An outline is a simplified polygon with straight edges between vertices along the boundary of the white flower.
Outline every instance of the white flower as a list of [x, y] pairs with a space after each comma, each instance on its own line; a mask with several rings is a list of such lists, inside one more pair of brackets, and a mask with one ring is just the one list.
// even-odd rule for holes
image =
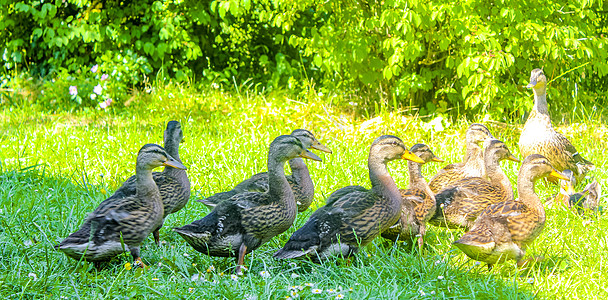
[[188, 257], [191, 256], [187, 253], [184, 253], [183, 255], [184, 257]]
[[294, 273], [292, 273], [291, 276], [292, 280], [293, 279], [300, 277], [298, 274]]
[[36, 274], [32, 272], [30, 272], [29, 274], [28, 272], [28, 277], [32, 277], [33, 279], [33, 281], [37, 281], [38, 279], [37, 274]]
[[300, 297], [299, 296], [298, 294], [297, 291], [293, 290], [292, 292], [291, 290], [290, 296], [294, 298]]
[[97, 96], [96, 94], [91, 94], [90, 97], [92, 100], [95, 100]]
[[234, 274], [232, 274], [231, 277], [232, 280], [237, 281], [238, 281], [238, 276]]
[[152, 278], [152, 281], [159, 281], [159, 278]]
[[427, 294], [421, 290], [420, 291], [421, 296], [425, 296]]
[[259, 273], [261, 277], [265, 278], [269, 278], [271, 276], [269, 272], [267, 271], [262, 271]]
[[194, 290], [194, 288], [190, 287], [188, 290], [188, 292], [192, 293]]
[[323, 95], [322, 91], [321, 93], [320, 91], [318, 94], [319, 97], [322, 97]]
[[336, 295], [335, 299], [344, 299], [345, 296], [343, 294], [340, 294]]
[[94, 73], [96, 73], [98, 69], [98, 65], [97, 64], [95, 65], [91, 68], [91, 72]]
[[431, 291], [430, 294], [434, 295], [435, 293], [435, 291]]
[[100, 95], [101, 95], [102, 91], [102, 89], [101, 84], [100, 86], [99, 84], [95, 86], [93, 90], [94, 93]]
[[535, 281], [534, 278], [529, 278], [531, 279], [528, 279], [527, 283], [532, 284], [534, 284]]
[[442, 280], [444, 279], [444, 276], [441, 276], [441, 275], [437, 277], [437, 279]]
[[315, 285], [312, 283], [305, 283], [304, 285], [308, 287], [312, 287]]
[[215, 267], [212, 265], [208, 267], [206, 271], [209, 273], [210, 272], [211, 272], [215, 271]]
[[313, 289], [311, 292], [314, 294], [321, 294], [322, 292], [322, 290], [320, 289]]

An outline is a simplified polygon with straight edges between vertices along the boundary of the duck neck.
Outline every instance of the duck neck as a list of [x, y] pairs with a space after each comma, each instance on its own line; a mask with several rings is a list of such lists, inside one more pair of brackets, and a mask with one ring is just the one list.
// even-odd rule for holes
[[484, 158], [487, 176], [492, 185], [501, 187], [505, 192], [508, 200], [513, 200], [513, 191], [511, 183], [508, 177], [504, 173], [500, 166], [500, 162], [495, 155], [488, 155]]
[[465, 163], [479, 156], [481, 152], [481, 149], [476, 143], [467, 141], [467, 145], [466, 146], [467, 150], [465, 154], [465, 156], [463, 160]]
[[540, 114], [541, 114], [549, 116], [548, 106], [546, 98], [546, 85], [541, 87], [536, 88], [533, 90], [534, 94], [534, 106], [533, 110]]
[[475, 143], [469, 143], [467, 146], [467, 154], [464, 161], [466, 168], [465, 166], [465, 170], [469, 171], [465, 175], [468, 177], [484, 177], [486, 173], [484, 161], [483, 156], [483, 152], [479, 146]]
[[292, 172], [292, 177], [297, 185], [301, 187], [303, 191], [312, 191], [314, 194], [314, 186], [307, 167], [303, 159], [298, 157], [290, 160], [289, 161], [290, 168]]
[[293, 211], [295, 216], [296, 205], [293, 192], [285, 176], [284, 167], [285, 161], [279, 161], [269, 156], [268, 163], [268, 168], [269, 188], [268, 193], [274, 201], [278, 201], [287, 206], [288, 211], [291, 212]]
[[410, 161], [408, 161], [409, 179], [409, 189], [416, 189], [424, 191], [428, 195], [435, 201], [433, 192], [421, 172], [422, 164]]
[[160, 193], [156, 184], [152, 176], [152, 170], [144, 166], [139, 166], [139, 164], [136, 168], [136, 194], [141, 197], [135, 197], [138, 199], [145, 199], [147, 203], [150, 200], [156, 200], [156, 202], [160, 202]]
[[519, 173], [518, 180], [518, 185], [519, 201], [522, 203], [537, 215], [539, 216], [541, 222], [544, 222], [545, 218], [545, 212], [542, 204], [539, 198], [535, 193], [534, 186], [534, 182], [531, 176], [524, 171]]
[[401, 196], [399, 190], [394, 181], [390, 175], [387, 168], [386, 163], [383, 159], [375, 158], [370, 153], [370, 157], [368, 160], [369, 175], [372, 186], [372, 191], [382, 196], [390, 201], [390, 205], [395, 207], [396, 210], [399, 210], [401, 206]]

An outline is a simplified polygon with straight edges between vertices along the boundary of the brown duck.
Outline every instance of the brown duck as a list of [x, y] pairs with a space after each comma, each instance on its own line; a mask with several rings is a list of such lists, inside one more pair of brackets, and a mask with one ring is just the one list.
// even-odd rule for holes
[[237, 194], [226, 200], [222, 201], [205, 217], [190, 224], [173, 229], [199, 252], [212, 256], [230, 257], [237, 256], [236, 274], [241, 274], [245, 254], [256, 249], [277, 235], [282, 233], [292, 225], [297, 213], [297, 208], [293, 192], [284, 174], [284, 164], [289, 160], [299, 156], [305, 158], [321, 161], [319, 157], [306, 149], [298, 139], [290, 135], [284, 135], [276, 138], [270, 145], [267, 164], [269, 189], [265, 192], [249, 192]]
[[572, 171], [567, 169], [562, 172], [570, 180], [560, 180], [560, 192], [558, 195], [558, 202], [571, 209], [574, 210], [580, 214], [585, 214], [585, 212], [594, 212], [598, 210], [599, 206], [599, 200], [601, 196], [601, 185], [595, 180], [587, 185], [581, 192], [576, 192], [574, 188], [576, 185], [576, 180]]
[[435, 193], [451, 185], [458, 180], [469, 177], [485, 177], [484, 159], [483, 156], [484, 152], [481, 146], [487, 139], [493, 139], [493, 137], [489, 130], [483, 124], [474, 123], [466, 130], [466, 142], [467, 150], [464, 158], [464, 162], [460, 163], [451, 164], [445, 167], [434, 176], [429, 183], [430, 189]]
[[582, 180], [587, 172], [594, 169], [594, 165], [590, 162], [583, 158], [569, 140], [561, 134], [555, 131], [551, 123], [546, 96], [547, 80], [542, 69], [534, 69], [531, 73], [530, 82], [527, 87], [533, 89], [534, 95], [534, 106], [525, 124], [519, 140], [519, 144], [520, 152], [523, 157], [533, 154], [540, 154], [546, 157], [557, 170], [562, 171], [568, 169], [572, 170], [574, 176], [578, 181]]
[[[164, 208], [163, 221], [167, 216], [180, 210], [186, 205], [190, 197], [190, 182], [185, 170], [169, 167], [165, 167], [162, 172], [154, 172], [152, 175], [159, 189]], [[169, 121], [164, 134], [164, 147], [168, 154], [176, 160], [181, 163], [179, 155], [179, 144], [184, 140], [180, 122], [175, 121]], [[132, 176], [117, 190], [111, 198], [122, 198], [136, 194], [136, 177]], [[162, 226], [162, 224], [152, 232], [157, 246], [160, 242], [159, 231]]]
[[[297, 157], [289, 160], [289, 163], [292, 174], [286, 177], [293, 191], [298, 208], [298, 212], [304, 212], [310, 205], [314, 198], [314, 186], [308, 169], [302, 158]], [[266, 192], [268, 189], [268, 172], [263, 172], [254, 175], [250, 178], [236, 185], [232, 190], [215, 194], [205, 199], [197, 200], [212, 209], [220, 202], [230, 198], [237, 194], [248, 192]], [[332, 154], [332, 150], [320, 143], [310, 131], [302, 129], [297, 129], [290, 134], [299, 139], [306, 149], [314, 149], [325, 152]]]
[[78, 231], [70, 235], [54, 247], [68, 256], [77, 260], [82, 259], [92, 262], [98, 262], [107, 261], [126, 250], [130, 252], [134, 259], [143, 266], [140, 255], [140, 244], [150, 233], [161, 225], [163, 220], [163, 204], [158, 187], [153, 179], [152, 170], [163, 165], [175, 168], [186, 169], [180, 162], [174, 159], [160, 146], [153, 144], [146, 144], [140, 150], [137, 157], [135, 194], [122, 197], [116, 196], [103, 201], [87, 218], [84, 223]]
[[[400, 240], [405, 241], [411, 241], [415, 236], [419, 236], [418, 241], [419, 247], [422, 247], [423, 239], [426, 229], [426, 223], [430, 217], [435, 211], [435, 199], [434, 194], [430, 189], [421, 171], [423, 164], [411, 161], [408, 161], [409, 179], [409, 189], [400, 189], [403, 204], [402, 202], [401, 216], [397, 223], [381, 233], [381, 236], [392, 241]], [[436, 162], [444, 162], [433, 153], [427, 145], [421, 144], [415, 144], [409, 151], [419, 157], [426, 163], [433, 161]]]
[[340, 189], [331, 194], [327, 201], [326, 205], [316, 210], [304, 225], [293, 234], [283, 248], [275, 253], [274, 257], [280, 259], [303, 257], [310, 257], [314, 262], [336, 255], [347, 257], [357, 252], [359, 248], [367, 244], [383, 231], [396, 223], [400, 216], [401, 206], [401, 196], [397, 187], [387, 169], [387, 162], [398, 159], [408, 159], [416, 162], [423, 163], [421, 159], [409, 152], [401, 140], [394, 136], [385, 135], [376, 139], [371, 146], [368, 159], [369, 175], [372, 186], [369, 190], [359, 186], [349, 186]]
[[547, 158], [538, 154], [532, 154], [525, 159], [520, 169], [518, 177], [518, 185], [519, 199], [506, 201], [491, 205], [486, 208], [475, 222], [470, 231], [466, 233], [458, 240], [453, 243], [468, 256], [472, 259], [487, 263], [489, 268], [494, 264], [503, 262], [510, 259], [520, 262], [525, 253], [527, 246], [533, 242], [543, 230], [545, 221], [545, 212], [543, 206], [534, 190], [535, 181], [545, 176], [553, 176], [559, 179], [567, 179], [564, 175], [553, 168]]
[[435, 212], [430, 219], [429, 223], [435, 226], [454, 228], [470, 228], [473, 224], [475, 220], [486, 207], [492, 204], [513, 199], [513, 192], [511, 184], [509, 180], [500, 167], [500, 161], [507, 159], [512, 161], [519, 162], [502, 141], [493, 139], [484, 143], [485, 151], [484, 158], [487, 175], [490, 181], [480, 177], [471, 177], [459, 180], [451, 187], [445, 188], [434, 196], [437, 202]]

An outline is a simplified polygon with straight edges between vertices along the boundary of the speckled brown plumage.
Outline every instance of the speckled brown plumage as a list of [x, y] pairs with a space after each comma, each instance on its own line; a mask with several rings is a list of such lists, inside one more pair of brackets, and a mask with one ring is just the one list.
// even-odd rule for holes
[[[409, 189], [400, 189], [402, 200], [401, 216], [397, 223], [381, 233], [382, 237], [392, 240], [412, 241], [415, 236], [419, 235], [418, 244], [421, 248], [423, 241], [423, 237], [426, 231], [426, 223], [435, 210], [435, 198], [421, 172], [422, 164], [410, 161], [408, 161], [409, 179]], [[409, 150], [419, 157], [426, 163], [433, 161], [442, 162], [430, 149], [429, 147], [423, 144], [416, 144]]]
[[[164, 210], [163, 221], [167, 216], [180, 210], [186, 205], [190, 197], [190, 182], [185, 170], [167, 167], [161, 172], [155, 172], [151, 175], [158, 186], [163, 203]], [[164, 134], [164, 146], [168, 154], [181, 163], [179, 155], [179, 145], [183, 138], [183, 134], [180, 123], [176, 121], [169, 121]], [[116, 190], [114, 194], [111, 198], [122, 198], [130, 195], [134, 195], [136, 191], [136, 177], [132, 176], [124, 182], [120, 188]], [[156, 243], [159, 244], [159, 231], [162, 226], [162, 224], [152, 232]]]
[[521, 155], [525, 157], [532, 154], [540, 154], [546, 157], [559, 172], [567, 169], [572, 170], [574, 176], [578, 181], [582, 180], [587, 172], [594, 169], [594, 165], [582, 157], [581, 155], [566, 137], [555, 131], [552, 125], [548, 109], [546, 94], [547, 81], [542, 69], [534, 69], [531, 73], [529, 88], [532, 88], [534, 92], [534, 106], [525, 124], [519, 139], [519, 146]]
[[306, 223], [292, 235], [283, 248], [274, 254], [275, 258], [283, 259], [307, 256], [316, 261], [335, 255], [348, 256], [357, 252], [360, 246], [364, 246], [372, 240], [380, 233], [396, 223], [400, 216], [401, 206], [401, 197], [398, 189], [390, 175], [386, 167], [387, 162], [401, 158], [410, 159], [422, 163], [421, 159], [410, 153], [399, 138], [392, 136], [381, 136], [372, 143], [368, 159], [369, 175], [373, 187], [369, 190], [359, 186], [349, 186], [338, 190], [331, 194], [325, 205], [314, 212]]
[[292, 136], [284, 135], [278, 137], [271, 143], [268, 156], [268, 176], [269, 188], [267, 192], [249, 192], [237, 194], [230, 198], [221, 202], [205, 217], [190, 224], [173, 229], [199, 252], [212, 256], [220, 256], [227, 257], [234, 256], [238, 257], [236, 273], [240, 273], [243, 263], [244, 255], [254, 250], [272, 238], [288, 229], [295, 219], [297, 209], [293, 193], [285, 177], [284, 170], [285, 162], [298, 156], [321, 161], [316, 155], [305, 149], [300, 140]]
[[441, 170], [433, 177], [429, 183], [430, 189], [435, 193], [449, 186], [453, 185], [453, 183], [464, 178], [471, 177], [485, 177], [485, 172], [483, 154], [483, 150], [480, 145], [485, 141], [493, 138], [492, 134], [489, 131], [483, 124], [474, 123], [466, 130], [466, 146], [467, 148], [463, 162], [448, 165]]
[[[304, 212], [310, 205], [314, 198], [314, 186], [307, 167], [302, 158], [295, 158], [288, 161], [293, 174], [286, 177], [293, 191], [298, 208], [298, 212]], [[232, 190], [225, 192], [217, 193], [209, 197], [197, 201], [201, 202], [211, 209], [221, 202], [239, 193], [252, 192], [264, 192], [268, 190], [268, 176], [267, 172], [254, 174], [251, 178], [245, 180], [237, 185]], [[307, 150], [311, 148], [332, 154], [331, 150], [319, 142], [310, 131], [302, 129], [297, 129], [290, 134], [299, 139]]]
[[162, 147], [152, 144], [147, 144], [141, 148], [138, 155], [136, 170], [136, 194], [127, 196], [114, 195], [104, 201], [89, 215], [80, 229], [60, 242], [55, 248], [63, 252], [68, 256], [77, 260], [81, 258], [88, 261], [95, 262], [106, 261], [124, 251], [130, 251], [134, 259], [140, 262], [139, 247], [142, 241], [156, 228], [162, 224], [163, 214], [163, 205], [158, 188], [152, 178], [152, 169], [163, 165], [171, 167], [185, 169], [183, 165], [168, 155]]
[[453, 243], [468, 256], [473, 259], [487, 263], [491, 268], [492, 264], [504, 262], [509, 259], [520, 261], [523, 256], [528, 245], [536, 239], [543, 229], [545, 221], [545, 214], [543, 206], [534, 190], [534, 182], [540, 178], [551, 175], [560, 178], [567, 179], [564, 175], [555, 171], [547, 159], [540, 155], [534, 154], [527, 157], [522, 164], [518, 177], [519, 200], [510, 200], [491, 205], [486, 208], [475, 222], [470, 231], [466, 233], [458, 240]]
[[437, 202], [436, 210], [429, 222], [431, 224], [435, 226], [454, 228], [470, 228], [473, 224], [475, 220], [486, 207], [493, 204], [508, 200], [513, 198], [513, 193], [511, 183], [500, 167], [500, 161], [507, 159], [519, 162], [511, 153], [504, 143], [495, 139], [484, 142], [485, 148], [485, 153], [484, 157], [487, 173], [489, 180], [479, 177], [471, 177], [459, 180], [452, 186], [444, 189], [435, 195]]

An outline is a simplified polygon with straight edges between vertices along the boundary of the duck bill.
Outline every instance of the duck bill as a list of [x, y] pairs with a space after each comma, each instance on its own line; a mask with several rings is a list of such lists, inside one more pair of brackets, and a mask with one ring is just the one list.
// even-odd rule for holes
[[444, 162], [444, 160], [436, 156], [434, 156], [431, 160], [431, 161], [436, 162]]
[[552, 170], [550, 174], [548, 175], [551, 177], [564, 180], [568, 180], [569, 182], [569, 178], [568, 178], [562, 173], [555, 170]]
[[413, 162], [424, 164], [426, 162], [419, 157], [408, 150], [406, 150], [404, 154], [400, 157], [403, 159], [409, 160]]
[[331, 154], [332, 154], [332, 150], [327, 147], [319, 142], [315, 140], [311, 146], [312, 149], [314, 149]]
[[536, 79], [535, 79], [529, 83], [526, 87], [527, 88], [534, 88], [537, 82], [536, 83]]
[[163, 163], [164, 166], [172, 167], [177, 169], [186, 170], [188, 169], [183, 165], [183, 164], [176, 160], [171, 159]]
[[322, 159], [313, 153], [308, 150], [306, 150], [299, 155], [300, 157], [310, 159], [316, 161], [322, 161]]
[[521, 163], [520, 160], [517, 159], [514, 155], [510, 154], [507, 158], [507, 160], [513, 161], [519, 163]]

